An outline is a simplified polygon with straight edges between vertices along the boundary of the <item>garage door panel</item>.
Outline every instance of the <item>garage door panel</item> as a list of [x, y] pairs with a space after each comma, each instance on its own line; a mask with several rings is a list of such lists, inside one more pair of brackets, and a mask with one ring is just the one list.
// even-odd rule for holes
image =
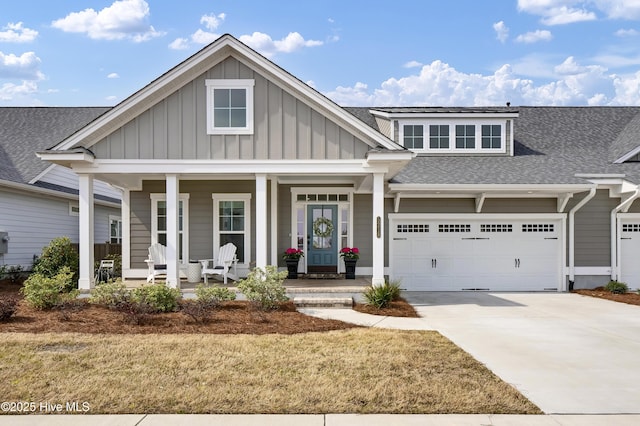
[[630, 219], [622, 220], [620, 253], [621, 271], [621, 275], [620, 280], [626, 283], [632, 291], [640, 288], [640, 220]]
[[[480, 218], [475, 220], [427, 220], [406, 226], [412, 229], [428, 229], [428, 232], [401, 234], [410, 243], [402, 245], [397, 241], [392, 241], [393, 276], [404, 279], [402, 287], [415, 290], [428, 290], [451, 291], [469, 289], [480, 289], [514, 291], [523, 291], [557, 289], [562, 272], [561, 263], [561, 222], [557, 220], [519, 220], [511, 219], [489, 220]], [[407, 256], [415, 261], [409, 264], [406, 260]]]

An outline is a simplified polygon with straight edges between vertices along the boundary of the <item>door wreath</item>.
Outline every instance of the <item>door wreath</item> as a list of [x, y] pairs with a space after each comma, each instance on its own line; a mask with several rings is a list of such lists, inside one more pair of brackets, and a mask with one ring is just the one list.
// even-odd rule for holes
[[333, 232], [334, 227], [332, 221], [325, 217], [318, 217], [313, 223], [313, 229], [314, 235], [319, 237], [326, 238], [331, 236]]

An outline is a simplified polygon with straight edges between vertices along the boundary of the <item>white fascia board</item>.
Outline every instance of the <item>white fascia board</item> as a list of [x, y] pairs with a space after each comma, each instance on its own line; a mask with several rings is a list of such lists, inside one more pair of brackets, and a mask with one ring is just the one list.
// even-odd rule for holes
[[[51, 189], [38, 187], [33, 185], [13, 182], [4, 180], [0, 180], [0, 187], [4, 187], [21, 193], [27, 192], [58, 198], [77, 201], [79, 197], [77, 194], [68, 193]], [[120, 204], [94, 198], [94, 204], [105, 206], [107, 207], [120, 208]]]
[[565, 217], [565, 213], [455, 213], [451, 214], [443, 213], [388, 213], [389, 221], [406, 220], [471, 220], [476, 219], [489, 220], [494, 219], [498, 220], [503, 219], [554, 220], [561, 220]]
[[516, 112], [477, 112], [473, 113], [467, 112], [462, 113], [446, 112], [407, 112], [391, 113], [374, 110], [368, 110], [372, 115], [381, 117], [387, 119], [407, 119], [430, 118], [441, 118], [445, 119], [450, 118], [481, 118], [485, 119], [492, 118], [517, 118], [520, 114]]
[[266, 161], [244, 160], [97, 160], [92, 165], [74, 164], [72, 169], [77, 173], [108, 174], [116, 173], [135, 174], [174, 174], [187, 175], [198, 174], [211, 176], [229, 174], [248, 174], [263, 173], [279, 175], [294, 174], [308, 175], [313, 174], [340, 175], [366, 174], [378, 172], [387, 173], [387, 167], [382, 166], [371, 166], [363, 160], [338, 160], [334, 161], [320, 160], [272, 160]]
[[71, 162], [93, 163], [95, 159], [94, 156], [87, 152], [76, 152], [46, 151], [44, 152], [37, 152], [36, 155], [42, 160], [47, 161], [58, 164], [67, 164]]
[[640, 154], [640, 146], [639, 146], [634, 149], [628, 153], [622, 156], [613, 162], [616, 164], [624, 163], [625, 162], [631, 158], [639, 154]]
[[441, 193], [448, 192], [519, 192], [517, 193], [530, 191], [534, 193], [546, 192], [551, 193], [575, 193], [590, 190], [593, 186], [589, 184], [576, 184], [572, 185], [560, 184], [487, 184], [483, 185], [469, 184], [389, 184], [389, 188], [390, 192], [401, 192], [405, 193], [416, 192], [430, 192], [440, 191]]
[[369, 151], [366, 155], [367, 163], [378, 162], [408, 161], [412, 159], [417, 155], [414, 151], [404, 150], [402, 151], [387, 152], [383, 152]]
[[40, 180], [53, 169], [56, 165], [54, 164], [50, 164], [46, 169], [37, 175], [27, 183], [31, 184], [34, 184]]

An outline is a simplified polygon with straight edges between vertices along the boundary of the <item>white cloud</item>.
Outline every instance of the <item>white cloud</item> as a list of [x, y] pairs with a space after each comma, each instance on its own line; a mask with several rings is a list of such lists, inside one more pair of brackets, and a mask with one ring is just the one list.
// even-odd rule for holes
[[205, 45], [214, 41], [221, 36], [214, 31], [222, 24], [226, 17], [226, 13], [221, 13], [217, 15], [213, 14], [204, 15], [200, 18], [200, 22], [207, 30], [199, 29], [196, 31], [188, 38], [178, 38], [176, 39], [168, 45], [170, 49], [177, 50], [186, 50], [190, 48], [194, 45]]
[[52, 26], [65, 32], [82, 33], [93, 39], [116, 40], [129, 39], [135, 42], [143, 42], [165, 34], [157, 31], [147, 22], [150, 15], [149, 5], [143, 0], [116, 0], [112, 5], [97, 12], [91, 8], [78, 12], [73, 12], [65, 17], [52, 22]]
[[119, 74], [114, 72], [115, 73], [111, 73], [107, 75], [107, 78], [110, 79], [118, 79], [120, 77]]
[[273, 40], [269, 35], [255, 31], [252, 35], [244, 35], [239, 38], [242, 42], [248, 45], [262, 54], [267, 57], [271, 57], [277, 53], [290, 53], [301, 49], [305, 47], [311, 47], [323, 45], [323, 41], [311, 40], [305, 40], [298, 32], [292, 32], [282, 39], [278, 40]]
[[500, 21], [493, 24], [493, 28], [496, 33], [496, 37], [501, 43], [505, 43], [508, 38], [509, 32], [509, 28], [505, 25], [504, 21]]
[[44, 76], [39, 69], [41, 62], [40, 58], [33, 52], [26, 52], [19, 56], [12, 54], [5, 55], [4, 53], [0, 52], [0, 78], [11, 79], [36, 80], [42, 80]]
[[24, 81], [19, 85], [11, 83], [7, 83], [3, 84], [0, 88], [0, 100], [5, 101], [9, 101], [13, 102], [17, 98], [19, 98], [31, 95], [37, 92], [38, 88], [37, 83], [33, 81]]
[[537, 30], [532, 32], [528, 32], [520, 35], [516, 37], [516, 42], [526, 43], [528, 44], [535, 43], [539, 41], [550, 41], [553, 37], [550, 31], [546, 30]]
[[615, 32], [615, 36], [622, 37], [634, 37], [640, 35], [640, 32], [634, 29], [620, 29]]
[[[588, 21], [597, 19], [595, 12], [584, 9], [584, 2], [579, 0], [518, 0], [518, 9], [527, 13], [542, 16], [541, 22], [546, 25], [557, 25], [568, 24], [577, 22]], [[576, 6], [583, 6], [583, 8], [576, 8]]]
[[606, 68], [598, 65], [583, 65], [578, 63], [575, 58], [569, 57], [554, 67], [555, 77], [549, 81], [541, 83], [517, 75], [509, 64], [502, 65], [492, 74], [485, 75], [464, 73], [441, 61], [435, 61], [422, 67], [419, 73], [388, 79], [375, 88], [370, 88], [366, 83], [358, 82], [352, 87], [341, 86], [324, 94], [343, 106], [377, 106], [392, 105], [396, 106], [419, 105], [474, 106], [504, 105], [508, 101], [516, 105], [640, 105], [640, 71], [633, 75], [621, 76], [608, 73]]
[[217, 15], [211, 14], [202, 16], [200, 22], [201, 24], [205, 25], [206, 28], [210, 30], [216, 30], [226, 17], [226, 13], [222, 13]]
[[417, 61], [413, 60], [408, 62], [403, 65], [404, 68], [415, 68], [423, 66], [423, 64]]
[[105, 99], [110, 102], [115, 102], [118, 98], [118, 97], [114, 95], [109, 95], [111, 96], [107, 96]]
[[608, 18], [616, 19], [635, 20], [640, 19], [640, 2], [636, 0], [594, 0], [596, 6], [606, 14]]
[[34, 41], [38, 34], [38, 31], [23, 27], [23, 22], [19, 22], [17, 23], [9, 23], [5, 26], [4, 26], [0, 32], [0, 42], [9, 42], [22, 43]]

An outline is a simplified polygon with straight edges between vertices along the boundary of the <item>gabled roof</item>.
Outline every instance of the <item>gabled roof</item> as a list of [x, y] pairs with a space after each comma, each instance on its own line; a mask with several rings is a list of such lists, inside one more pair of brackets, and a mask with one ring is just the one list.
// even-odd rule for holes
[[230, 35], [225, 34], [117, 105], [111, 110], [90, 124], [64, 140], [51, 149], [59, 151], [80, 147], [90, 148], [94, 144], [202, 74], [218, 63], [231, 56], [267, 77], [276, 81], [286, 89], [324, 114], [334, 119], [341, 125], [354, 133], [373, 148], [381, 148], [393, 150], [404, 150], [404, 148], [351, 115], [328, 98]]
[[73, 133], [110, 109], [106, 107], [0, 107], [0, 180], [23, 184], [27, 184], [49, 167], [49, 163], [41, 161], [36, 155], [36, 151], [41, 151], [55, 144], [67, 136]]
[[[408, 184], [465, 184], [469, 185], [510, 184], [544, 185], [549, 184], [586, 184], [586, 180], [577, 175], [600, 174], [624, 174], [627, 179], [640, 184], [640, 163], [615, 164], [611, 151], [630, 149], [640, 136], [640, 107], [517, 107], [519, 116], [514, 119], [515, 154], [511, 156], [441, 155], [434, 156], [420, 155], [415, 158], [392, 179], [391, 183]], [[460, 109], [445, 107], [443, 111], [459, 112]]]
[[610, 150], [610, 160], [619, 163], [623, 162], [640, 152], [640, 113], [631, 119], [612, 144]]

